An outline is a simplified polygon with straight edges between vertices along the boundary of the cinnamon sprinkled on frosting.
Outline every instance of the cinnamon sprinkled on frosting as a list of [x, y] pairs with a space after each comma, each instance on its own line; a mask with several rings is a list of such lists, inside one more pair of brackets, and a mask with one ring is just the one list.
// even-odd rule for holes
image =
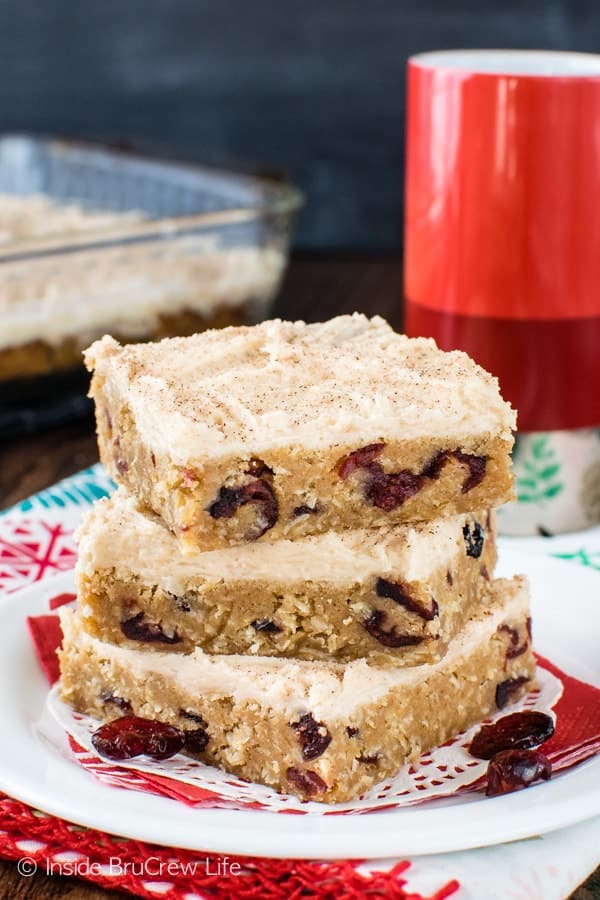
[[113, 398], [127, 399], [141, 438], [154, 449], [182, 463], [238, 453], [256, 453], [269, 448], [299, 445], [314, 449], [336, 445], [365, 444], [379, 440], [437, 437], [443, 442], [496, 435], [508, 438], [515, 425], [515, 414], [500, 395], [497, 380], [475, 364], [465, 353], [440, 351], [432, 339], [410, 339], [394, 332], [384, 319], [355, 314], [316, 324], [272, 320], [253, 327], [230, 328], [148, 344], [122, 347], [108, 335], [93, 344], [85, 354], [86, 364], [109, 385]]

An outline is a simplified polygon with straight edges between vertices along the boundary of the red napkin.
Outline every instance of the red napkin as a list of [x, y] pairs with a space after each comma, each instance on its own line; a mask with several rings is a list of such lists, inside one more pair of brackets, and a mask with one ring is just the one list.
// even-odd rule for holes
[[[26, 618], [26, 622], [34, 647], [36, 655], [50, 685], [52, 685], [59, 679], [60, 675], [57, 651], [60, 647], [62, 642], [62, 633], [58, 615], [40, 615]], [[52, 597], [49, 601], [49, 609], [55, 610], [76, 600], [76, 595], [72, 593], [62, 593]]]
[[554, 708], [557, 717], [555, 734], [543, 746], [543, 752], [552, 762], [554, 771], [567, 768], [592, 756], [600, 751], [600, 690], [563, 672], [551, 662], [540, 655], [536, 654], [538, 663], [562, 681], [564, 689], [563, 694]]

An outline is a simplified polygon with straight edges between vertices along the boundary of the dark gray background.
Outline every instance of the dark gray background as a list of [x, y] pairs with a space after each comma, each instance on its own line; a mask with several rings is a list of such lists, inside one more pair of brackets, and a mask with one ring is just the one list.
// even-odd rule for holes
[[407, 55], [428, 49], [488, 46], [600, 50], [600, 0], [551, 0], [542, 3], [499, 0], [253, 0], [0, 0], [0, 129], [42, 132], [106, 140], [120, 140], [159, 154], [266, 170], [284, 170], [306, 192], [309, 203], [301, 218], [296, 244], [307, 249], [357, 248], [397, 249], [401, 243], [403, 156], [404, 72]]

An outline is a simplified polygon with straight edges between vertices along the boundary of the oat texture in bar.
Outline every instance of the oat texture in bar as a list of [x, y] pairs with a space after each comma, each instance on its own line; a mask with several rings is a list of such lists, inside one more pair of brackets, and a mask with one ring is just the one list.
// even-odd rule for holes
[[195, 747], [199, 759], [237, 775], [304, 798], [333, 803], [350, 800], [395, 772], [404, 764], [520, 697], [532, 683], [536, 666], [531, 650], [528, 592], [523, 578], [495, 581], [489, 599], [452, 642], [443, 661], [418, 667], [374, 666], [361, 659], [346, 664], [257, 657], [208, 655], [199, 650], [184, 656], [170, 652], [152, 653], [100, 641], [85, 632], [80, 613], [62, 609], [64, 640], [61, 655], [61, 697], [79, 711], [105, 721], [131, 714], [175, 726], [190, 735], [187, 746]]
[[189, 652], [198, 646], [210, 653], [286, 656], [308, 659], [382, 657], [412, 665], [440, 659], [452, 638], [476, 609], [489, 586], [496, 560], [495, 523], [493, 513], [464, 514], [428, 523], [390, 527], [378, 531], [362, 529], [270, 543], [254, 543], [218, 550], [183, 554], [175, 537], [155, 514], [140, 510], [135, 499], [121, 487], [113, 497], [94, 504], [79, 531], [78, 594], [85, 630], [103, 640], [149, 649]]

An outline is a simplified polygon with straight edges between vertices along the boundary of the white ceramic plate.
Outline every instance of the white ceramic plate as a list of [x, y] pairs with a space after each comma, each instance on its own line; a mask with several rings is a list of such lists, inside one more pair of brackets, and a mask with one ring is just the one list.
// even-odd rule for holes
[[[491, 799], [478, 794], [468, 794], [415, 807], [356, 816], [284, 816], [269, 812], [187, 808], [175, 801], [105, 786], [43, 742], [36, 727], [43, 712], [48, 688], [36, 662], [25, 625], [25, 616], [48, 612], [48, 597], [73, 589], [72, 573], [66, 573], [0, 600], [0, 714], [3, 734], [0, 743], [0, 789], [38, 808], [73, 822], [140, 840], [201, 851], [296, 858], [379, 858], [447, 852], [510, 841], [555, 830], [600, 814], [600, 756], [588, 761], [550, 781], [514, 794]], [[555, 560], [527, 555], [502, 547], [499, 575], [524, 572], [531, 577], [535, 648], [566, 671], [600, 687], [600, 658], [598, 652], [600, 625], [600, 575], [590, 570]]]

